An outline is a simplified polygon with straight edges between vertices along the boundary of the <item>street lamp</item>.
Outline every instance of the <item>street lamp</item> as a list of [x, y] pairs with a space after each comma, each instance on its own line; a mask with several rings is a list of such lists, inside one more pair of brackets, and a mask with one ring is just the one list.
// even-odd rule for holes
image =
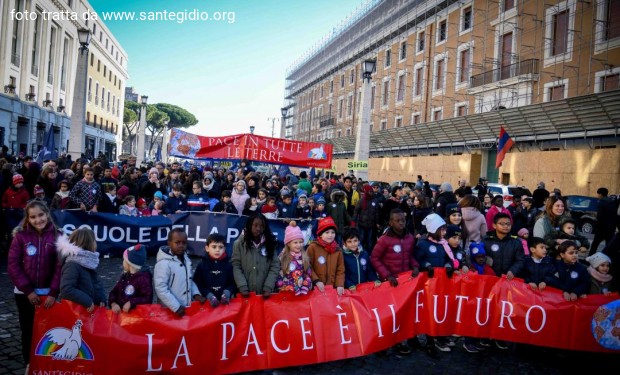
[[250, 130], [250, 134], [254, 135], [252, 134], [254, 134], [255, 126], [251, 125], [249, 128]]
[[169, 121], [164, 121], [164, 128], [163, 139], [162, 144], [163, 142], [162, 149], [162, 161], [167, 164], [168, 154], [168, 131]]
[[[80, 53], [77, 60], [73, 99], [71, 110], [71, 122], [69, 132], [69, 139], [68, 152], [74, 160], [80, 158], [84, 150], [86, 108], [87, 90], [89, 46], [91, 35], [91, 31], [86, 28], [81, 28], [77, 30], [80, 47]], [[64, 133], [61, 127], [61, 145], [63, 141], [62, 133]]]
[[[375, 70], [376, 64], [376, 60], [372, 59], [364, 60], [363, 66], [364, 68], [363, 79], [363, 84], [361, 92], [361, 105], [359, 118], [356, 135], [355, 153], [354, 156], [355, 161], [363, 161], [368, 162], [370, 145], [370, 126], [371, 92], [371, 78], [372, 74]], [[368, 169], [358, 170], [357, 177], [367, 181], [368, 181]]]
[[138, 133], [137, 131], [138, 137], [137, 151], [136, 160], [136, 166], [140, 167], [144, 159], [145, 153], [145, 139], [146, 117], [146, 112], [148, 96], [143, 95], [141, 98], [141, 105], [139, 126]]

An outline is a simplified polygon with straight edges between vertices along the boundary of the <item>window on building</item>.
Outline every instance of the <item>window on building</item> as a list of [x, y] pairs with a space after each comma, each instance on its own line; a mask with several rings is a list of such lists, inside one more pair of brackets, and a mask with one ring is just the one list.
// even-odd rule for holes
[[346, 131], [346, 136], [350, 136], [351, 134], [351, 128], [347, 128]]
[[98, 101], [99, 87], [99, 83], [95, 83], [95, 105], [98, 105]]
[[387, 80], [383, 82], [382, 99], [382, 106], [386, 106], [388, 105], [389, 95], [389, 80]]
[[89, 77], [88, 82], [88, 89], [87, 100], [90, 102], [92, 99], [92, 78]]
[[467, 114], [467, 106], [465, 105], [461, 105], [457, 107], [456, 115], [457, 117], [466, 116]]
[[40, 17], [41, 18], [37, 8], [37, 17], [34, 21], [33, 30], [32, 51], [31, 56], [31, 72], [33, 75], [38, 77], [39, 69], [39, 51], [40, 37], [41, 31], [40, 29], [41, 25]]
[[399, 60], [403, 60], [406, 59], [407, 55], [407, 44], [406, 42], [402, 42], [400, 46], [400, 49]]
[[438, 121], [442, 119], [442, 109], [440, 108], [438, 109], [434, 109], [433, 112], [433, 119], [434, 121]]
[[465, 8], [462, 12], [462, 24], [461, 31], [466, 31], [472, 28], [472, 10], [471, 6]]
[[95, 127], [97, 123], [97, 115], [94, 115], [94, 119], [93, 124]]
[[87, 111], [86, 119], [86, 123], [89, 124], [90, 124], [90, 113], [91, 112]]
[[339, 99], [338, 106], [338, 118], [342, 118], [343, 117], [343, 113], [344, 99]]
[[549, 88], [548, 99], [548, 101], [560, 100], [565, 98], [564, 97], [565, 85], [558, 85]]
[[419, 33], [418, 34], [417, 47], [417, 51], [420, 52], [424, 51], [425, 47], [425, 32], [423, 31]]
[[90, 53], [90, 66], [94, 66], [94, 54]]
[[322, 98], [324, 95], [324, 87], [325, 86], [321, 85], [320, 90], [320, 97]]
[[328, 116], [330, 117], [332, 116], [332, 112], [333, 106], [331, 103], [329, 103], [328, 108]]
[[397, 117], [395, 120], [395, 124], [394, 126], [395, 128], [399, 128], [402, 127], [402, 117]]
[[333, 93], [334, 87], [334, 83], [333, 79], [331, 80], [330, 81], [330, 93]]
[[615, 38], [620, 37], [620, 2], [616, 0], [606, 0], [606, 7], [605, 30], [605, 40], [609, 40]]
[[353, 84], [355, 79], [355, 70], [353, 69], [351, 69], [350, 74], [350, 84]]
[[99, 36], [99, 41], [102, 42], [103, 42], [103, 38], [102, 31], [100, 31]]
[[614, 90], [620, 88], [619, 82], [620, 74], [614, 74], [605, 76], [599, 78], [600, 82], [600, 87], [602, 92]]
[[403, 73], [398, 76], [398, 80], [397, 84], [398, 84], [396, 101], [401, 103], [404, 99], [405, 93], [405, 74]]
[[71, 43], [69, 38], [65, 36], [63, 46], [63, 52], [61, 64], [61, 71], [60, 82], [61, 90], [66, 90], [67, 68], [68, 61], [67, 60], [70, 55], [70, 47]]
[[371, 100], [370, 107], [372, 111], [374, 109], [374, 105], [376, 94], [376, 88], [377, 87], [373, 86], [371, 88], [371, 97], [370, 102]]
[[337, 136], [339, 139], [342, 135], [342, 130], [338, 129], [340, 130], [337, 130]]
[[412, 124], [414, 124], [415, 125], [420, 123], [420, 118], [421, 118], [419, 113], [415, 113], [417, 114], [413, 114], [412, 119]]
[[569, 13], [569, 9], [567, 9], [558, 13], [553, 16], [553, 25], [552, 48], [552, 56], [563, 54], [567, 52], [568, 29]]
[[442, 20], [444, 21], [440, 21], [438, 28], [438, 35], [437, 33], [438, 42], [442, 42], [446, 40], [447, 36], [447, 20]]
[[[21, 54], [20, 56], [21, 46], [20, 34], [22, 21], [21, 21], [16, 18], [13, 22], [11, 52], [11, 63], [19, 68], [20, 62]], [[16, 0], [15, 5], [15, 9], [18, 13], [23, 11], [24, 1], [22, 0]]]
[[341, 80], [340, 84], [340, 88], [344, 88], [345, 86], [345, 76], [343, 73], [341, 76], [340, 82]]
[[348, 98], [347, 112], [347, 116], [352, 116], [353, 108], [353, 95], [349, 95]]
[[387, 120], [381, 120], [380, 127], [381, 125], [381, 130], [386, 130], [387, 128]]
[[458, 83], [466, 83], [469, 78], [470, 56], [470, 49], [466, 49], [459, 52], [459, 68], [457, 76]]
[[514, 0], [503, 0], [503, 11], [506, 11], [511, 9], [514, 8], [515, 4], [514, 5]]
[[97, 24], [95, 23], [93, 23], [93, 35], [96, 35], [97, 28]]
[[437, 90], [441, 90], [444, 88], [445, 68], [445, 58], [440, 60], [436, 61], [436, 65], [435, 80], [434, 89]]
[[98, 72], [100, 72], [101, 64], [101, 60], [98, 60], [97, 69]]
[[103, 109], [105, 106], [105, 89], [103, 86], [101, 89], [101, 108]]
[[389, 47], [385, 52], [384, 67], [386, 67], [386, 68], [391, 66], [391, 50]]
[[49, 84], [53, 84], [54, 73], [55, 69], [55, 56], [56, 52], [55, 49], [56, 47], [57, 29], [56, 25], [51, 27], [50, 38], [49, 50], [48, 65], [48, 74], [47, 81]]
[[423, 66], [421, 66], [415, 69], [414, 82], [414, 88], [413, 95], [415, 96], [419, 96], [422, 94], [423, 82]]

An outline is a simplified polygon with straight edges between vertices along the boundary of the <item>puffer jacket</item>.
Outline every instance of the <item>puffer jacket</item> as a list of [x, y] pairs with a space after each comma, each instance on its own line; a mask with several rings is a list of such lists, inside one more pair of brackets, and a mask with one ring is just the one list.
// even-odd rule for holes
[[56, 246], [60, 255], [63, 264], [60, 287], [60, 295], [61, 299], [65, 299], [79, 304], [87, 308], [94, 304], [98, 305], [102, 303], [106, 304], [106, 298], [104, 290], [96, 271], [99, 263], [99, 253], [82, 249], [70, 242], [66, 236], [60, 235], [56, 242]]
[[467, 238], [464, 244], [464, 248], [468, 250], [470, 242], [481, 242], [482, 238], [488, 231], [485, 217], [479, 210], [474, 207], [464, 207], [460, 209], [462, 213], [463, 224], [466, 228]]
[[141, 304], [151, 304], [153, 301], [153, 295], [152, 276], [147, 266], [143, 266], [141, 270], [135, 273], [124, 272], [109, 294], [108, 300], [109, 304], [116, 303], [122, 308], [126, 302], [130, 302], [131, 308]]
[[551, 286], [557, 288], [561, 288], [559, 281], [554, 275], [556, 271], [554, 262], [550, 257], [546, 256], [537, 263], [531, 256], [525, 258], [524, 264], [523, 277], [525, 283], [534, 283], [538, 284], [544, 281], [547, 286]]
[[560, 283], [560, 287], [564, 292], [575, 293], [578, 297], [589, 293], [591, 286], [591, 277], [586, 266], [578, 262], [574, 264], [568, 264], [561, 260], [556, 262], [556, 273]]
[[2, 198], [2, 208], [21, 209], [25, 208], [27, 203], [30, 198], [29, 194], [25, 188], [21, 188], [16, 190], [11, 185], [5, 192]]
[[200, 293], [192, 278], [191, 267], [191, 261], [188, 256], [184, 253], [182, 262], [176, 255], [172, 254], [169, 246], [161, 246], [158, 252], [154, 269], [154, 288], [159, 302], [168, 307], [171, 311], [176, 312], [180, 306], [187, 307], [191, 305], [192, 297]]
[[13, 233], [13, 240], [10, 245], [8, 257], [8, 274], [12, 282], [19, 291], [27, 295], [35, 291], [42, 292], [49, 288], [48, 294], [56, 298], [59, 294], [60, 286], [61, 268], [55, 243], [59, 233], [51, 222], [39, 233], [28, 224], [26, 229], [17, 226]]
[[424, 269], [428, 269], [430, 267], [444, 267], [453, 268], [453, 263], [451, 259], [448, 255], [442, 243], [434, 242], [425, 238], [420, 240], [416, 243], [414, 254], [415, 258]]
[[375, 198], [368, 201], [365, 209], [362, 209], [363, 201], [366, 198], [361, 198], [355, 207], [354, 215], [354, 219], [359, 227], [366, 228], [374, 228], [379, 223], [380, 215], [380, 205]]
[[322, 246], [317, 242], [312, 242], [308, 247], [307, 251], [310, 259], [310, 267], [312, 271], [312, 280], [315, 285], [319, 281], [326, 285], [330, 285], [334, 287], [345, 287], [345, 268], [343, 254], [340, 248], [331, 254]]
[[485, 236], [484, 241], [487, 256], [493, 260], [493, 264], [491, 265], [497, 276], [501, 276], [511, 270], [514, 276], [520, 277], [522, 271], [524, 266], [525, 257], [522, 243], [516, 238], [509, 235], [500, 240], [495, 231], [491, 231]]
[[401, 237], [398, 236], [389, 228], [384, 235], [379, 238], [371, 254], [371, 264], [377, 272], [381, 280], [386, 280], [388, 276], [396, 276], [400, 273], [411, 270], [414, 268], [419, 268], [419, 264], [413, 255], [414, 251], [415, 239], [410, 233], [406, 233]]
[[244, 239], [245, 235], [241, 235], [233, 244], [233, 253], [231, 259], [233, 270], [234, 279], [239, 292], [243, 293], [250, 292], [254, 292], [258, 294], [271, 293], [274, 291], [277, 279], [280, 269], [280, 261], [275, 249], [270, 260], [267, 256], [267, 253], [262, 251], [262, 249], [253, 246], [248, 250]]
[[345, 268], [345, 287], [348, 288], [365, 282], [374, 281], [378, 279], [375, 271], [370, 262], [370, 257], [369, 253], [360, 248], [358, 254], [347, 249], [343, 249], [343, 253]]

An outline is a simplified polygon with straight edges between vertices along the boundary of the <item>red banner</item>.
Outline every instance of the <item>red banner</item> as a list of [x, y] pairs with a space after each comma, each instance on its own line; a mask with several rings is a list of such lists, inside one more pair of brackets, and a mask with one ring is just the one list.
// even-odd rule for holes
[[393, 288], [387, 282], [376, 288], [372, 283], [359, 286], [356, 292], [346, 291], [344, 296], [338, 297], [334, 290], [328, 288], [324, 294], [315, 290], [309, 296], [296, 297], [287, 293], [279, 293], [266, 300], [254, 295], [247, 299], [235, 298], [230, 305], [214, 308], [194, 303], [183, 318], [177, 318], [168, 310], [156, 305], [140, 306], [129, 314], [116, 314], [100, 307], [90, 316], [83, 307], [67, 302], [60, 303], [49, 310], [37, 308], [30, 368], [31, 373], [53, 373], [57, 371], [74, 371], [78, 373], [115, 374], [157, 372], [186, 374], [195, 373], [230, 373], [324, 362], [365, 355], [387, 348], [417, 334], [446, 335], [455, 334], [472, 337], [489, 338], [581, 351], [611, 352], [620, 350], [620, 300], [617, 293], [610, 296], [594, 295], [575, 302], [566, 302], [558, 290], [533, 291], [521, 280], [512, 280], [474, 274], [456, 275], [450, 280], [439, 269], [432, 280], [423, 275], [413, 279], [404, 274], [399, 277], [399, 287]]
[[331, 168], [333, 148], [331, 144], [318, 143], [267, 137], [249, 134], [242, 134], [219, 137], [210, 137], [195, 135], [175, 128], [171, 130], [170, 143], [168, 147], [168, 155], [173, 156], [197, 159], [245, 159], [260, 162], [306, 167]]

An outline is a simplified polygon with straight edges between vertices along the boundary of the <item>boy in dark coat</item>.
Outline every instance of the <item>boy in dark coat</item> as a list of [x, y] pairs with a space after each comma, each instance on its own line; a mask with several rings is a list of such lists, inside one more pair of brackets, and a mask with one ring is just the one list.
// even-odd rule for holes
[[543, 239], [536, 237], [532, 237], [529, 242], [528, 247], [529, 245], [530, 256], [525, 258], [523, 274], [524, 280], [534, 290], [538, 290], [543, 291], [546, 286], [560, 287], [558, 280], [554, 275], [555, 273], [555, 266], [553, 261], [547, 254], [547, 248]]
[[221, 194], [221, 200], [214, 206], [213, 212], [220, 213], [238, 214], [237, 209], [231, 201], [231, 195], [232, 195], [230, 190], [224, 190]]
[[355, 290], [357, 285], [366, 282], [378, 280], [377, 275], [370, 262], [370, 254], [360, 246], [359, 232], [354, 228], [345, 230], [343, 237], [343, 244], [344, 242], [343, 252], [345, 268], [345, 287], [351, 290]]
[[202, 296], [206, 297], [212, 307], [217, 307], [220, 303], [224, 304], [228, 304], [235, 290], [235, 285], [232, 265], [228, 259], [225, 246], [226, 242], [225, 238], [222, 234], [213, 233], [207, 239], [207, 243], [205, 247], [206, 254], [198, 265], [194, 273], [193, 279], [197, 286]]

